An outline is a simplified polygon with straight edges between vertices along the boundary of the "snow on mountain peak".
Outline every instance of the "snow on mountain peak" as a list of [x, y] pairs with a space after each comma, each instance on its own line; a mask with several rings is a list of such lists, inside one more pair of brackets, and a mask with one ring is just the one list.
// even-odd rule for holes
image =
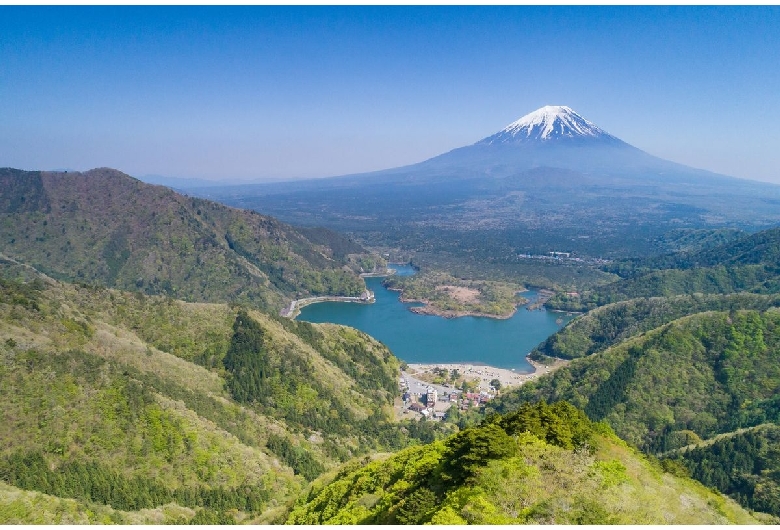
[[545, 106], [524, 116], [506, 127], [498, 133], [479, 142], [488, 144], [501, 143], [511, 143], [526, 140], [548, 140], [565, 138], [602, 137], [609, 138], [613, 137], [589, 121], [585, 119], [567, 106]]

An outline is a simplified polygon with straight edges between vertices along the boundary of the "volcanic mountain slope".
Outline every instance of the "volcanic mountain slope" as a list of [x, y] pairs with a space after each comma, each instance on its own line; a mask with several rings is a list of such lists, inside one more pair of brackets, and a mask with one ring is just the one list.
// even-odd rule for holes
[[5, 168], [0, 171], [0, 252], [30, 264], [54, 277], [67, 280], [94, 283], [152, 294], [167, 294], [191, 301], [218, 302], [232, 301], [277, 310], [287, 301], [298, 296], [327, 294], [358, 295], [364, 290], [364, 283], [355, 272], [360, 268], [358, 256], [369, 270], [376, 262], [363, 249], [332, 232], [318, 231], [316, 244], [295, 229], [272, 218], [252, 212], [235, 210], [213, 202], [183, 196], [163, 187], [147, 185], [115, 170], [99, 169], [83, 173], [29, 172]]
[[[573, 251], [588, 256], [650, 255], [662, 250], [651, 242], [668, 231], [684, 228], [742, 228], [752, 231], [780, 223], [780, 187], [711, 173], [660, 159], [622, 141], [565, 106], [548, 106], [526, 115], [495, 134], [417, 164], [365, 174], [294, 182], [194, 190], [198, 194], [232, 205], [259, 210], [300, 225], [319, 224], [354, 234], [364, 240], [415, 251], [443, 254], [454, 251], [446, 246], [446, 240], [461, 241], [456, 253], [496, 257], [505, 250], [515, 255], [545, 253], [551, 250]], [[463, 234], [475, 233], [477, 243], [465, 243]], [[490, 241], [499, 240], [497, 248]]]

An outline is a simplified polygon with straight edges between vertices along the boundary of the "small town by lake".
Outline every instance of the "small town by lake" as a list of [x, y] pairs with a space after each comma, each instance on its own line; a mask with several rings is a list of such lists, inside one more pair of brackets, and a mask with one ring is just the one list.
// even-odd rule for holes
[[[461, 363], [482, 364], [524, 372], [533, 372], [533, 368], [524, 358], [534, 347], [564, 326], [573, 317], [540, 309], [529, 311], [522, 305], [510, 319], [468, 316], [453, 318], [415, 314], [408, 309], [423, 304], [399, 302], [399, 292], [389, 291], [383, 287], [381, 277], [367, 277], [366, 285], [375, 295], [375, 304], [328, 302], [311, 304], [302, 308], [298, 320], [319, 323], [327, 322], [351, 326], [367, 333], [388, 346], [396, 356], [408, 363]], [[415, 273], [411, 266], [390, 264], [397, 274], [406, 275]], [[526, 291], [523, 295], [532, 304], [537, 295], [536, 291]]]

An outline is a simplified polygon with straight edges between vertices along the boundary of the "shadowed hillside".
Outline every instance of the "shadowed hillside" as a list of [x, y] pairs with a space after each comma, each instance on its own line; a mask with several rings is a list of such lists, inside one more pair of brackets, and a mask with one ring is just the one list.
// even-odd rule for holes
[[241, 302], [276, 311], [288, 300], [305, 295], [358, 295], [365, 287], [358, 275], [361, 266], [370, 269], [379, 263], [359, 247], [328, 231], [312, 232], [312, 241], [293, 228], [267, 216], [231, 208], [209, 201], [183, 196], [163, 187], [148, 185], [112, 169], [98, 169], [83, 173], [30, 172], [5, 168], [0, 170], [0, 252], [30, 264], [58, 279], [98, 284], [152, 294], [165, 294], [189, 301]]

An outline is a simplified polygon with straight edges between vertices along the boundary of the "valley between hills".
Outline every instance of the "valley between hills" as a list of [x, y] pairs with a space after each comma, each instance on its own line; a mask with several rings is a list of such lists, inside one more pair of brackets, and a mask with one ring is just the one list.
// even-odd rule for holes
[[[615, 138], [566, 107], [545, 107], [481, 141], [414, 166], [365, 175], [304, 182], [183, 191], [147, 184], [111, 168], [78, 173], [0, 169], [0, 467], [0, 523], [9, 524], [779, 524], [780, 515], [780, 191], [775, 187], [702, 172], [657, 159]], [[401, 290], [406, 299], [425, 300], [433, 314], [505, 316], [514, 312], [528, 286], [550, 290], [543, 307], [578, 315], [529, 352], [535, 366], [555, 366], [514, 387], [499, 384], [493, 398], [469, 407], [453, 406], [439, 419], [396, 414], [402, 395], [398, 377], [409, 367], [383, 343], [353, 327], [293, 320], [294, 300], [347, 298], [367, 301], [364, 275], [382, 274], [392, 262], [412, 264], [418, 274], [386, 277], [385, 288]], [[432, 369], [422, 378], [474, 394], [476, 383], [465, 374]], [[409, 398], [427, 410], [426, 399]]]

